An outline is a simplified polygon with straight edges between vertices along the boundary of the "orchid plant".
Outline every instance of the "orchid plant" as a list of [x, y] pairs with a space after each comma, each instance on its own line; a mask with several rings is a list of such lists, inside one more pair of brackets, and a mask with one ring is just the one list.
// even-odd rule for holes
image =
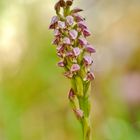
[[60, 61], [58, 62], [58, 66], [64, 68], [64, 76], [65, 76], [70, 79], [71, 83], [71, 88], [68, 95], [69, 100], [71, 104], [73, 110], [77, 118], [81, 124], [82, 125], [83, 135], [84, 140], [90, 140], [91, 136], [90, 115], [90, 102], [89, 98], [90, 92], [90, 87], [91, 81], [95, 78], [93, 73], [90, 68], [93, 62], [92, 56], [92, 53], [95, 53], [95, 48], [87, 41], [87, 37], [91, 35], [91, 34], [85, 22], [85, 18], [83, 18], [80, 14], [79, 16], [79, 12], [84, 11], [80, 8], [71, 8], [72, 4], [73, 4], [73, 0], [59, 0], [55, 5], [56, 16], [53, 16], [50, 24], [49, 29], [53, 29], [54, 31], [54, 37], [53, 44], [56, 45], [56, 49], [58, 57], [60, 57]]

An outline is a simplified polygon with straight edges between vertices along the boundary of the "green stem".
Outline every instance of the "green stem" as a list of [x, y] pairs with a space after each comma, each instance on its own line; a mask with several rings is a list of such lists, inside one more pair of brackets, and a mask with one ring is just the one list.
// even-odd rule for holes
[[89, 97], [90, 87], [90, 83], [84, 83], [84, 81], [78, 76], [76, 76], [74, 80], [73, 78], [72, 87], [75, 90], [77, 98], [78, 98], [79, 104], [80, 109], [82, 110], [84, 115], [83, 116], [80, 120], [82, 126], [83, 134], [83, 140], [91, 140], [91, 135], [90, 120], [90, 104]]

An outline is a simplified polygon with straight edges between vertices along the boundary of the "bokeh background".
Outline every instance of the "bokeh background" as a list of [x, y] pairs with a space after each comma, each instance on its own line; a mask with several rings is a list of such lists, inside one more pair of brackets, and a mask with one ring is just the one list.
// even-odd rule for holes
[[[58, 59], [56, 55], [55, 48], [51, 43], [53, 37], [52, 32], [48, 30], [50, 19], [55, 13], [53, 7], [57, 0], [0, 0], [0, 140], [78, 140], [82, 140], [82, 134], [80, 126], [69, 106], [67, 95], [70, 85], [69, 80], [68, 80], [62, 76], [63, 70], [62, 70], [56, 66]], [[140, 140], [140, 0], [75, 0], [75, 6], [78, 6], [84, 9], [83, 15], [86, 17], [88, 25], [93, 35], [88, 39], [96, 48], [97, 52], [94, 55], [94, 64], [92, 69], [95, 71], [96, 79], [92, 83], [91, 99], [92, 107], [91, 119], [93, 140]]]

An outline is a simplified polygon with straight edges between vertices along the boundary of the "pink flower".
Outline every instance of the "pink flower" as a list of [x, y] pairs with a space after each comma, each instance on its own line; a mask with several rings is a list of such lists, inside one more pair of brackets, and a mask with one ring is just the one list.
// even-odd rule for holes
[[55, 29], [55, 25], [58, 21], [58, 17], [57, 16], [53, 16], [51, 20], [51, 25], [50, 23], [49, 29]]
[[66, 22], [67, 22], [69, 26], [70, 24], [70, 26], [74, 24], [74, 18], [71, 16], [67, 16], [66, 18]]
[[87, 29], [87, 26], [84, 21], [80, 21], [79, 23], [78, 21], [78, 27], [82, 29], [82, 30]]
[[71, 44], [70, 39], [68, 37], [64, 37], [63, 39], [63, 43], [68, 45]]
[[66, 27], [65, 22], [59, 21], [58, 22], [58, 26], [60, 29], [64, 29]]
[[88, 44], [87, 40], [83, 37], [79, 37], [78, 41], [79, 39], [79, 44], [82, 45], [87, 45]]
[[54, 30], [54, 35], [57, 36], [61, 35], [60, 34], [59, 30], [57, 29]]
[[92, 45], [88, 44], [89, 45], [85, 45], [85, 50], [90, 53], [95, 53], [96, 51], [94, 47]]
[[95, 77], [93, 73], [92, 72], [88, 72], [85, 80], [86, 80], [90, 81], [95, 79]]
[[69, 33], [69, 34], [72, 39], [76, 39], [78, 35], [78, 32], [77, 31], [73, 29], [74, 30], [70, 30]]
[[73, 64], [71, 67], [70, 71], [72, 72], [76, 72], [80, 70], [80, 66], [77, 64]]
[[92, 57], [90, 56], [84, 56], [84, 63], [87, 65], [91, 65], [93, 62]]
[[73, 52], [75, 56], [76, 56], [80, 55], [81, 51], [79, 48], [80, 47], [75, 47], [74, 49], [73, 47]]
[[83, 31], [83, 35], [86, 37], [91, 35], [90, 31], [88, 29], [84, 29]]

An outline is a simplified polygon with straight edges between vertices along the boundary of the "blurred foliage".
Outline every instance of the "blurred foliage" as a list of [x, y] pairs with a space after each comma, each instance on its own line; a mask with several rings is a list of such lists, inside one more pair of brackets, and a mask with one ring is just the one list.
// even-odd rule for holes
[[[0, 140], [53, 140], [57, 139], [66, 140], [80, 140], [82, 137], [80, 125], [72, 112], [67, 99], [67, 95], [70, 85], [68, 80], [63, 77], [63, 71], [56, 66], [58, 59], [55, 52], [55, 47], [51, 45], [52, 37], [53, 39], [52, 33], [48, 29], [50, 18], [55, 14], [53, 8], [55, 0], [1, 0], [0, 3], [0, 84]], [[91, 119], [93, 130], [93, 140], [139, 140], [140, 138], [140, 81], [140, 41], [139, 37], [140, 33], [140, 11], [140, 1], [138, 0], [131, 1], [131, 0], [116, 1], [112, 0], [101, 0], [97, 1], [90, 0], [86, 2], [82, 0], [75, 3], [86, 10], [83, 13], [91, 30], [93, 35], [89, 40], [96, 45], [97, 52], [94, 56], [94, 63], [93, 68], [95, 72], [96, 80], [92, 84], [91, 100], [92, 104], [92, 115]]]

